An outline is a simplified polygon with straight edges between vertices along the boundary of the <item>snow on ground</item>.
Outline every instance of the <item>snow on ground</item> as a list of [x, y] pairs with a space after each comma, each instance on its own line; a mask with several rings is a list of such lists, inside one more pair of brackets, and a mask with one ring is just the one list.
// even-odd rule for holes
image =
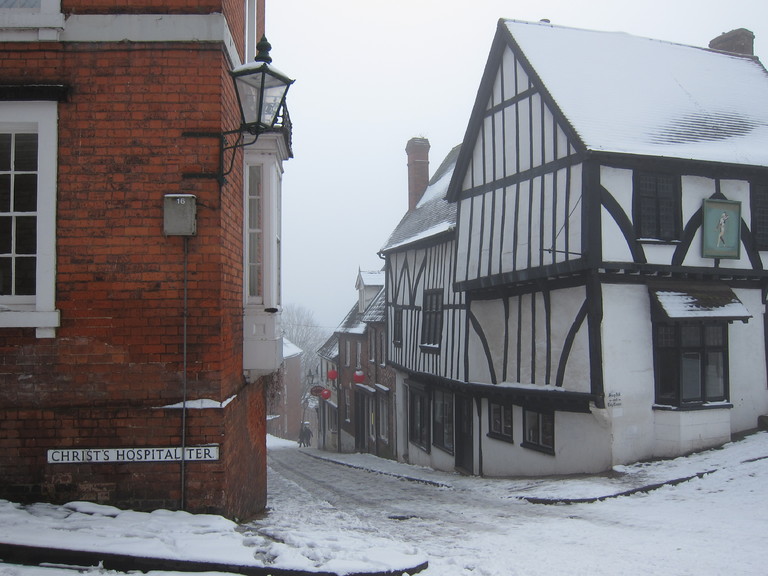
[[[471, 478], [388, 461], [368, 455], [327, 453], [312, 449], [306, 451], [310, 456], [426, 483], [440, 491], [455, 491], [485, 499], [498, 498], [500, 509], [495, 529], [476, 533], [460, 529], [462, 520], [446, 498], [423, 502], [424, 510], [444, 520], [430, 524], [425, 513], [418, 526], [425, 538], [417, 544], [404, 536], [401, 542], [366, 519], [310, 496], [298, 503], [295, 492], [278, 488], [269, 495], [270, 512], [265, 519], [243, 528], [221, 517], [160, 510], [148, 514], [81, 502], [60, 506], [41, 504], [23, 506], [0, 500], [0, 542], [178, 559], [338, 572], [397, 570], [429, 560], [424, 576], [488, 576], [572, 574], [759, 575], [768, 574], [768, 432], [762, 432], [715, 450], [673, 460], [618, 467], [609, 475], [560, 478], [520, 479]], [[59, 567], [37, 568], [0, 564], [1, 576], [72, 576], [75, 572]], [[296, 443], [269, 437], [269, 450], [297, 450]], [[550, 506], [529, 503], [523, 497], [539, 501], [583, 501], [605, 497], [597, 502]], [[668, 483], [647, 493], [643, 488]], [[670, 482], [686, 478], [691, 480], [674, 485]], [[106, 573], [94, 567], [90, 573]], [[630, 496], [612, 497], [631, 492]]]

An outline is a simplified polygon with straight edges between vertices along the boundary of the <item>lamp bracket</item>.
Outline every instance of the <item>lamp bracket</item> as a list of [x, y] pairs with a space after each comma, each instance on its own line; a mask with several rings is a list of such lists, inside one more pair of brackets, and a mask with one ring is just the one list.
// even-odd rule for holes
[[[182, 173], [182, 178], [201, 179], [215, 179], [221, 188], [226, 182], [226, 176], [231, 173], [234, 164], [235, 156], [233, 153], [229, 162], [229, 167], [224, 171], [225, 152], [239, 148], [248, 146], [256, 142], [262, 130], [253, 133], [249, 130], [242, 127], [241, 128], [220, 133], [214, 132], [202, 132], [190, 131], [182, 133], [182, 137], [201, 138], [214, 138], [219, 140], [219, 163], [217, 172]], [[245, 136], [246, 134], [253, 137], [246, 140]]]

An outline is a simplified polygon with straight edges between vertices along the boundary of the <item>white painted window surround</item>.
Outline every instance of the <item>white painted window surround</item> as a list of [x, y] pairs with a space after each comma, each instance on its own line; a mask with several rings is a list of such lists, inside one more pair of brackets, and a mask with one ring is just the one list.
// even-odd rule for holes
[[0, 0], [0, 40], [27, 41], [57, 41], [64, 26], [64, 17], [61, 11], [60, 0]]
[[4, 328], [36, 328], [38, 338], [51, 338], [55, 336], [55, 329], [60, 325], [60, 316], [55, 304], [56, 260], [55, 256], [56, 236], [56, 179], [58, 132], [57, 102], [0, 102], [0, 132], [20, 130], [34, 131], [38, 132], [38, 155], [37, 241], [36, 292], [34, 296], [22, 298], [10, 296], [0, 296], [0, 331]]

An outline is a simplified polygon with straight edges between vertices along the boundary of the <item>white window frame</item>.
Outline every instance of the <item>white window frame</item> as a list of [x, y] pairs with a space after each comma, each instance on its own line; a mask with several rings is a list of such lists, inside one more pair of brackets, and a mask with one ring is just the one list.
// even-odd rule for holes
[[60, 326], [60, 312], [56, 308], [55, 298], [56, 276], [56, 226], [58, 123], [57, 101], [39, 101], [34, 102], [0, 102], [0, 130], [35, 130], [38, 134], [37, 248], [36, 259], [36, 290], [34, 296], [26, 299], [10, 296], [0, 296], [0, 328], [36, 328], [37, 338], [55, 338], [55, 329]]
[[[243, 230], [243, 264], [244, 268], [243, 293], [245, 307], [279, 309], [281, 305], [281, 210], [282, 163], [283, 154], [273, 152], [278, 149], [279, 141], [275, 134], [265, 134], [253, 145], [246, 148], [244, 158], [245, 170], [245, 180], [243, 190], [244, 213]], [[256, 297], [249, 297], [248, 274], [248, 235], [247, 208], [250, 168], [260, 165], [261, 181], [261, 286]]]
[[8, 8], [0, 9], [0, 41], [58, 41], [60, 34], [64, 27], [64, 16], [61, 12], [61, 0], [39, 0], [39, 7], [31, 8]]

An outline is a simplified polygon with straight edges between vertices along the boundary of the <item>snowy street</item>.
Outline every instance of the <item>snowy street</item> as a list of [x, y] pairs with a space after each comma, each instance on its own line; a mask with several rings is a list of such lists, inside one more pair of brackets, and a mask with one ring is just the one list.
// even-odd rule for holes
[[[83, 501], [60, 506], [41, 504], [26, 506], [0, 500], [0, 543], [90, 552], [97, 565], [100, 552], [235, 566], [343, 574], [391, 572], [428, 563], [423, 576], [472, 576], [629, 575], [764, 576], [768, 571], [768, 432], [760, 432], [717, 449], [673, 460], [616, 467], [612, 473], [598, 476], [503, 479], [467, 477], [399, 463], [364, 454], [338, 454], [298, 447], [296, 442], [268, 437], [268, 511], [243, 526], [218, 516], [159, 510], [147, 514]], [[0, 563], [0, 576], [35, 576], [120, 575], [111, 568], [30, 567]], [[151, 576], [170, 576], [182, 573], [153, 571]]]
[[[310, 545], [320, 551], [335, 548], [346, 539], [359, 551], [369, 536], [402, 543], [404, 553], [416, 549], [428, 556], [429, 566], [423, 575], [485, 575], [618, 574], [765, 574], [768, 569], [768, 548], [763, 537], [768, 531], [768, 435], [762, 433], [730, 446], [728, 450], [716, 450], [692, 457], [628, 469], [624, 478], [581, 478], [554, 480], [499, 480], [463, 477], [389, 462], [366, 455], [344, 455], [297, 448], [294, 443], [274, 440], [269, 451], [269, 515], [257, 524], [263, 532], [290, 536], [297, 547]], [[592, 498], [697, 475], [704, 476], [647, 492], [590, 503], [563, 505], [532, 504], [518, 497], [527, 495], [543, 498]], [[423, 480], [413, 482], [390, 474]], [[345, 462], [354, 468], [324, 461]], [[727, 543], [739, 542], [736, 550]]]

